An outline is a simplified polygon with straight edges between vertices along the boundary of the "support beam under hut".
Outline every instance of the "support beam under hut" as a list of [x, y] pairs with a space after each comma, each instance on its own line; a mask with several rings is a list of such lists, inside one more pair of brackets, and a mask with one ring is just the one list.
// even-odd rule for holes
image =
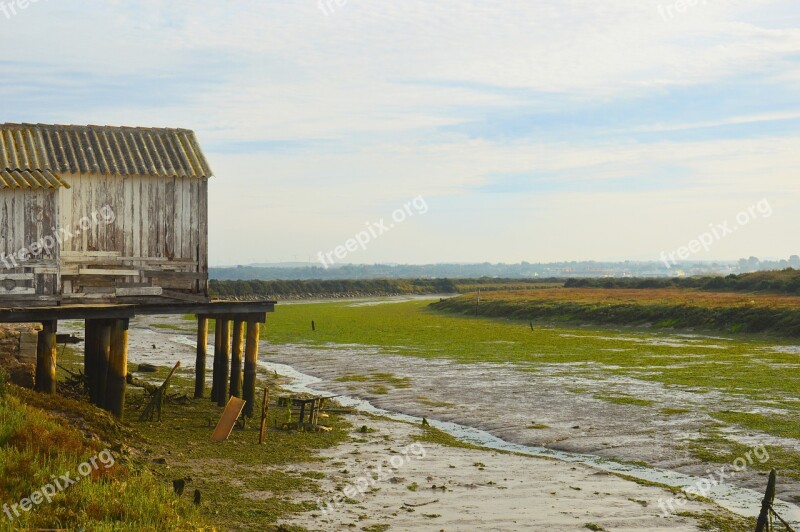
[[106, 400], [105, 409], [119, 418], [123, 417], [125, 398], [127, 370], [129, 319], [118, 319], [112, 321], [110, 329], [110, 355], [108, 369]]
[[244, 340], [244, 321], [236, 318], [233, 322], [232, 343], [231, 365], [230, 386], [230, 395], [235, 397], [242, 398], [242, 394], [243, 376], [242, 371]]
[[227, 318], [216, 317], [215, 342], [214, 371], [212, 393], [212, 401], [216, 401], [219, 406], [225, 406], [228, 398], [228, 387], [230, 356], [231, 339], [230, 328], [230, 320]]
[[42, 392], [52, 394], [56, 394], [56, 370], [57, 348], [56, 336], [57, 332], [57, 321], [42, 321], [43, 330], [38, 333], [37, 357], [35, 381], [35, 390]]
[[197, 349], [195, 371], [195, 390], [194, 395], [195, 399], [204, 397], [206, 371], [207, 350], [208, 338], [208, 316], [198, 315]]
[[248, 417], [252, 417], [254, 413], [257, 363], [258, 359], [259, 342], [260, 334], [260, 322], [253, 320], [247, 320], [247, 331], [245, 353], [243, 393], [243, 398], [246, 402], [244, 408], [244, 414]]

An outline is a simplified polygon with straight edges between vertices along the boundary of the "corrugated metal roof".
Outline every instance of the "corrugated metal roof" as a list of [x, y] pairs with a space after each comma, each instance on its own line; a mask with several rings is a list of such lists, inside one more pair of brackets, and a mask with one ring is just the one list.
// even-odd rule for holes
[[41, 171], [41, 177], [49, 177], [43, 172], [50, 171], [49, 176], [66, 185], [56, 174], [77, 173], [111, 175], [133, 175], [204, 178], [212, 176], [212, 172], [192, 131], [183, 129], [29, 124], [8, 124], [0, 124], [0, 169], [8, 173]]
[[58, 187], [70, 188], [70, 185], [58, 176], [49, 170], [14, 170], [0, 169], [0, 189], [6, 189], [23, 188], [27, 189], [50, 188], [60, 188]]

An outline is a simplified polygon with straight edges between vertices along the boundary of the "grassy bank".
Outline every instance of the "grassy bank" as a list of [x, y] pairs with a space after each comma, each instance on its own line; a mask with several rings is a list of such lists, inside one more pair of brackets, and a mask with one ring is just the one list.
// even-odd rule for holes
[[[0, 501], [8, 506], [8, 513], [0, 514], [0, 530], [37, 529], [138, 530], [201, 530], [206, 523], [191, 505], [179, 500], [147, 468], [124, 452], [118, 443], [129, 434], [107, 415], [79, 402], [67, 399], [47, 397], [9, 385], [5, 393], [0, 394]], [[67, 486], [65, 475], [76, 482], [59, 492], [55, 479]], [[84, 463], [91, 464], [92, 457], [97, 465], [83, 478]], [[43, 497], [42, 488], [49, 494], [50, 501]], [[22, 507], [34, 506], [32, 510], [23, 512]], [[74, 424], [81, 424], [82, 430], [75, 429]]]
[[731, 333], [766, 333], [786, 337], [800, 337], [800, 297], [792, 295], [770, 294], [746, 294], [730, 292], [711, 292], [689, 289], [664, 288], [652, 289], [553, 288], [536, 290], [483, 293], [478, 305], [474, 294], [460, 296], [434, 304], [432, 308], [461, 314], [522, 320], [543, 320], [561, 322], [590, 323], [602, 325], [646, 325], [655, 327], [710, 330]]

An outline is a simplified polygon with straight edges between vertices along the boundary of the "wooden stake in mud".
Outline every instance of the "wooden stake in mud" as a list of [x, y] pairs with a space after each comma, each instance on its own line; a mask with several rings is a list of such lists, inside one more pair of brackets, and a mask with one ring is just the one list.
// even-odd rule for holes
[[771, 528], [769, 521], [769, 517], [776, 491], [776, 470], [772, 469], [769, 477], [768, 484], [762, 504], [762, 509], [757, 521], [756, 532], [768, 532]]
[[233, 324], [232, 343], [231, 373], [230, 378], [230, 395], [242, 398], [242, 388], [243, 384], [242, 363], [244, 336], [244, 323], [241, 319], [236, 319]]
[[110, 351], [107, 391], [105, 408], [121, 420], [124, 410], [127, 372], [128, 342], [128, 335], [129, 323], [128, 319], [114, 319], [111, 326]]
[[56, 369], [57, 347], [56, 341], [57, 325], [57, 321], [47, 321], [42, 323], [43, 329], [38, 335], [36, 372], [35, 379], [35, 389], [43, 393], [56, 394]]
[[264, 393], [264, 397], [263, 401], [261, 423], [260, 428], [259, 443], [261, 446], [264, 442], [265, 436], [265, 431], [267, 422], [268, 412], [269, 404], [268, 406], [269, 396], [269, 389], [265, 387]]
[[198, 316], [197, 343], [197, 347], [195, 373], [195, 385], [194, 398], [198, 399], [203, 397], [204, 393], [206, 370], [207, 349], [208, 337], [208, 318], [205, 316]]
[[260, 324], [256, 321], [247, 321], [247, 328], [245, 354], [243, 392], [243, 399], [246, 401], [244, 411], [245, 416], [249, 417], [253, 417], [254, 413], [255, 393], [256, 385], [256, 372], [258, 355], [260, 331]]

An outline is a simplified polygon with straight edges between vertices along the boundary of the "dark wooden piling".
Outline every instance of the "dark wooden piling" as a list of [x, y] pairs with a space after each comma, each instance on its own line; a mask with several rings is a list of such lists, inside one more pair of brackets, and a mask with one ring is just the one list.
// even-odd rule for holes
[[220, 357], [219, 355], [222, 349], [221, 345], [222, 333], [221, 320], [217, 317], [215, 317], [215, 342], [212, 375], [212, 382], [211, 399], [213, 403], [218, 401], [220, 371], [219, 370]]
[[43, 330], [38, 333], [37, 358], [35, 384], [35, 389], [40, 392], [52, 394], [56, 394], [56, 369], [57, 347], [56, 339], [57, 327], [57, 321], [47, 321], [42, 322]]
[[105, 408], [107, 396], [107, 388], [110, 356], [111, 332], [111, 321], [107, 320], [100, 320], [97, 322], [98, 332], [96, 347], [97, 351], [96, 367], [94, 373], [95, 405], [102, 408]]
[[85, 320], [84, 345], [84, 373], [86, 386], [92, 403], [95, 403], [95, 392], [93, 388], [94, 380], [94, 372], [96, 369], [98, 355], [97, 350], [97, 339], [99, 335], [99, 328], [95, 320]]
[[243, 375], [242, 373], [244, 333], [244, 322], [240, 319], [235, 319], [233, 323], [231, 363], [230, 388], [230, 395], [237, 397], [242, 398]]
[[243, 398], [246, 402], [244, 409], [245, 416], [252, 417], [254, 413], [255, 394], [256, 382], [256, 374], [258, 355], [260, 331], [260, 323], [250, 319], [247, 323], [247, 330], [245, 352]]
[[98, 367], [100, 363], [101, 351], [102, 322], [97, 320], [86, 320], [85, 325], [84, 367], [84, 371], [91, 403], [98, 406]]
[[197, 342], [197, 347], [195, 373], [195, 385], [194, 398], [202, 398], [204, 393], [206, 370], [207, 349], [208, 335], [208, 318], [202, 315], [198, 317]]
[[231, 342], [230, 319], [218, 319], [216, 327], [221, 328], [220, 337], [220, 352], [215, 354], [215, 360], [219, 357], [219, 383], [217, 393], [217, 406], [226, 407], [228, 396], [228, 386]]
[[125, 319], [117, 319], [112, 321], [110, 328], [110, 355], [108, 369], [106, 400], [105, 408], [119, 418], [123, 417], [125, 397], [127, 370], [128, 338], [129, 321]]

